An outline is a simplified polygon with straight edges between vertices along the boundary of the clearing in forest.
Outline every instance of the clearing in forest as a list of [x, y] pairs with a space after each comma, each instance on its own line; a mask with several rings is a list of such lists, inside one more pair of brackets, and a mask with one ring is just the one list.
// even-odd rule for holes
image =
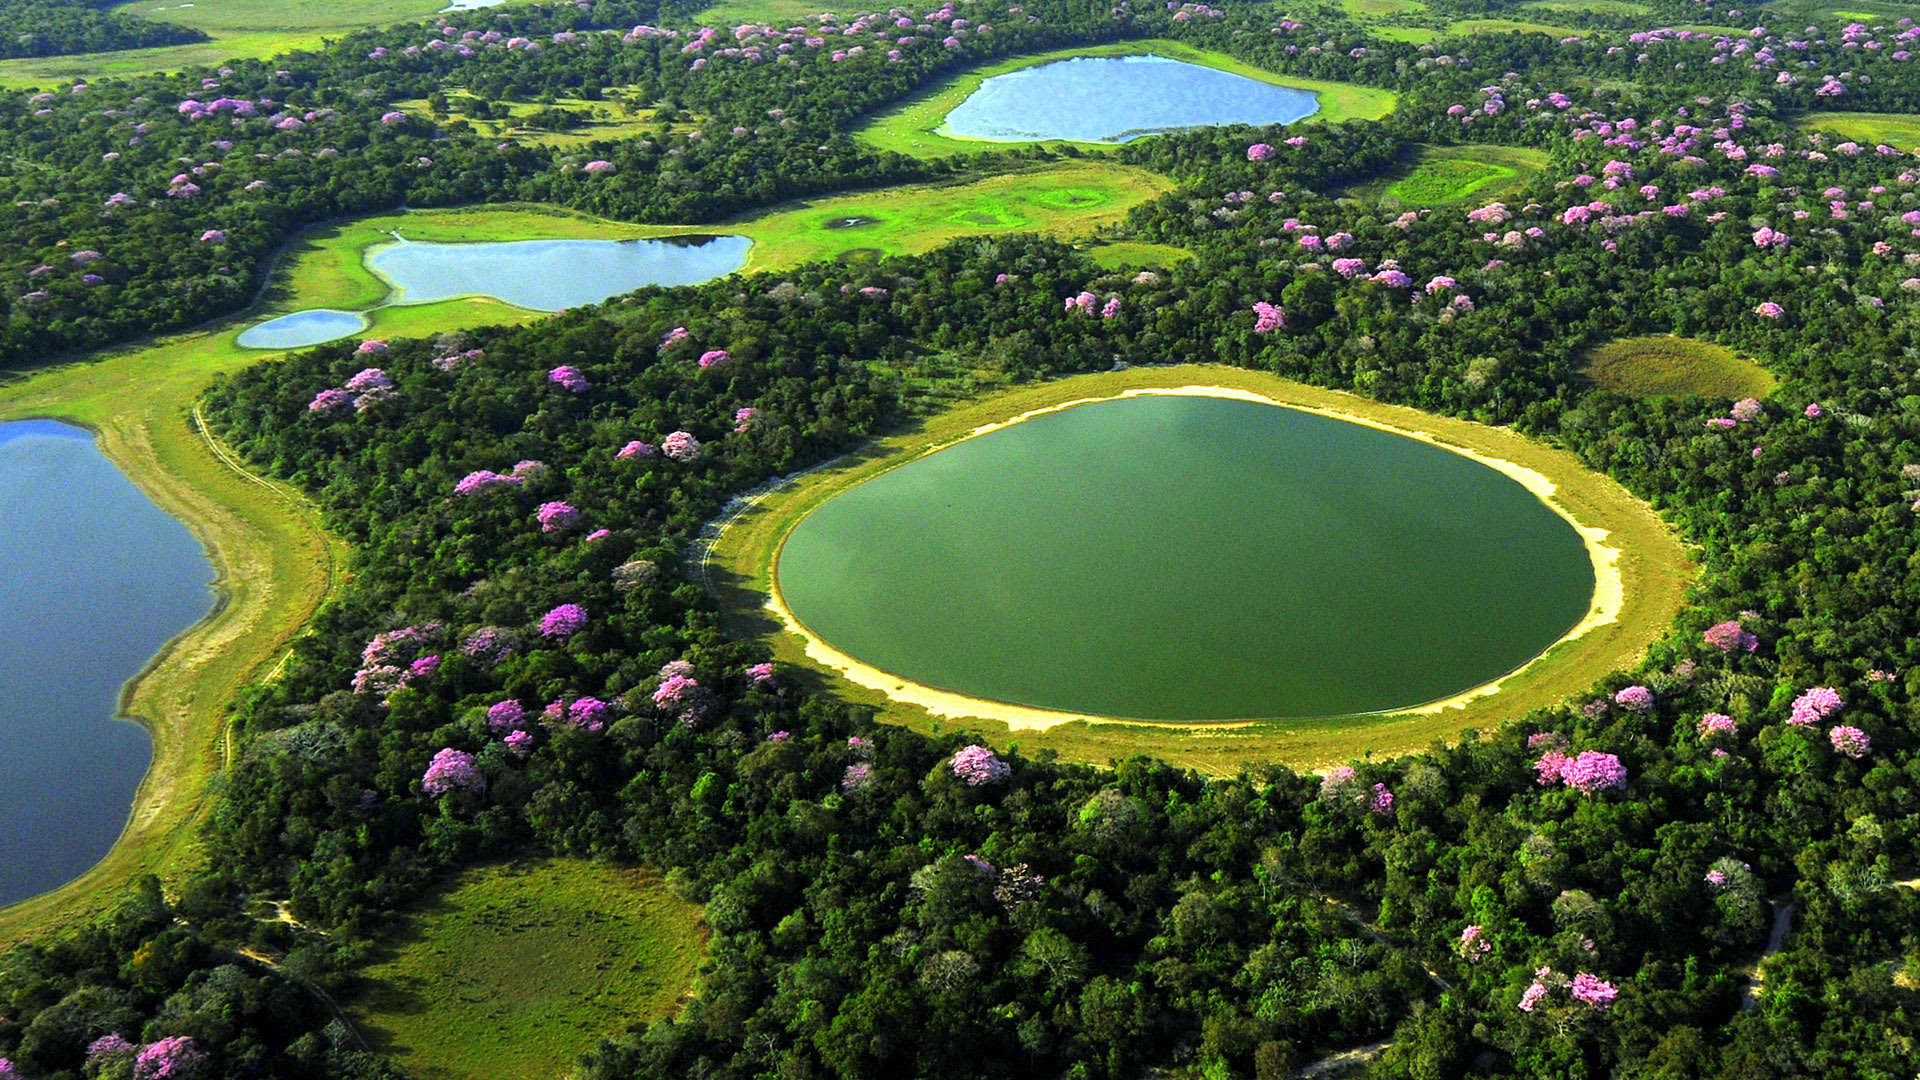
[[1351, 191], [1353, 197], [1378, 200], [1389, 206], [1428, 207], [1468, 200], [1490, 201], [1522, 187], [1548, 165], [1546, 153], [1533, 149], [1492, 145], [1452, 147], [1424, 146], [1388, 176], [1361, 184]]
[[1581, 366], [1579, 376], [1591, 385], [1636, 397], [1655, 397], [1689, 395], [1726, 398], [1764, 397], [1775, 387], [1775, 380], [1766, 370], [1719, 344], [1670, 336], [1646, 336], [1615, 340], [1590, 351]]
[[575, 1058], [603, 1037], [672, 1013], [689, 988], [707, 937], [699, 907], [680, 901], [660, 879], [643, 869], [610, 867], [575, 859], [481, 867], [461, 875], [413, 907], [406, 934], [391, 945], [385, 958], [362, 972], [370, 985], [353, 1008], [377, 1051], [392, 1054], [406, 1070], [426, 1080], [544, 1080], [565, 1074]]
[[1823, 131], [1836, 133], [1847, 139], [1865, 143], [1888, 144], [1900, 149], [1920, 149], [1920, 113], [1881, 113], [1816, 111], [1803, 114], [1795, 123], [1802, 131]]

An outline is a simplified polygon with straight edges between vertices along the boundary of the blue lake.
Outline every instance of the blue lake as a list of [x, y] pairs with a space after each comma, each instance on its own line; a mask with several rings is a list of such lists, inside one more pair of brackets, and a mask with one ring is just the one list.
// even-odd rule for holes
[[474, 295], [490, 296], [520, 307], [550, 312], [590, 304], [648, 285], [677, 286], [697, 284], [730, 274], [744, 265], [752, 241], [738, 235], [698, 236], [616, 241], [584, 240], [544, 240], [457, 244], [404, 242], [377, 250], [368, 257], [368, 266], [396, 287], [399, 303], [417, 303]]
[[1125, 142], [1150, 134], [1204, 126], [1235, 124], [1262, 125], [1292, 123], [1319, 110], [1316, 93], [1274, 85], [1216, 69], [1157, 56], [1065, 59], [990, 77], [948, 115], [938, 134], [960, 138], [1013, 142], [1059, 139], [1089, 142]]
[[119, 691], [167, 642], [212, 610], [214, 570], [201, 546], [183, 524], [160, 509], [102, 454], [88, 431], [52, 421], [0, 423], [0, 610], [0, 742], [8, 751], [0, 756], [0, 905], [45, 892], [85, 872], [106, 854], [122, 830], [151, 753], [148, 733], [135, 723], [116, 719]]
[[236, 340], [243, 347], [269, 349], [302, 348], [358, 333], [368, 325], [363, 317], [355, 313], [325, 309], [317, 309], [298, 312], [265, 322], [243, 331]]

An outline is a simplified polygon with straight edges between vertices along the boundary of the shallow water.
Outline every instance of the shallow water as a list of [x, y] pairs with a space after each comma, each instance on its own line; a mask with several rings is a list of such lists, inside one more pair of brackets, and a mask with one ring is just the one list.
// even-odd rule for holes
[[733, 272], [743, 266], [752, 242], [744, 236], [726, 235], [615, 241], [593, 240], [544, 240], [457, 244], [406, 242], [376, 250], [367, 260], [370, 267], [398, 287], [400, 302], [415, 303], [472, 295], [487, 295], [521, 307], [549, 312], [589, 304], [648, 285], [675, 286], [698, 284]]
[[183, 524], [161, 510], [100, 453], [88, 431], [51, 421], [0, 423], [0, 566], [0, 691], [0, 811], [0, 904], [11, 903], [53, 888], [85, 872], [107, 852], [121, 831], [150, 758], [150, 738], [139, 725], [115, 719], [119, 690], [169, 640], [212, 610], [214, 571], [202, 548]]
[[1059, 139], [1092, 142], [1124, 142], [1153, 133], [1224, 124], [1264, 125], [1296, 122], [1318, 110], [1316, 93], [1278, 86], [1212, 68], [1156, 56], [1106, 58], [1076, 58], [1025, 68], [988, 78], [947, 116], [938, 133], [955, 137], [1011, 142]]
[[1518, 668], [1570, 629], [1587, 613], [1596, 580], [1582, 540], [1571, 525], [1515, 481], [1470, 459], [1411, 438], [1291, 409], [1220, 398], [1158, 396], [1076, 406], [968, 440], [883, 474], [826, 502], [795, 527], [778, 558], [780, 591], [792, 612], [819, 637], [865, 663], [912, 681], [989, 700], [1092, 714], [1178, 720], [1334, 715], [1402, 708], [1452, 696]]
[[363, 317], [355, 313], [326, 309], [315, 309], [293, 313], [251, 327], [239, 334], [236, 340], [243, 347], [267, 349], [303, 348], [355, 334], [364, 329], [367, 324]]

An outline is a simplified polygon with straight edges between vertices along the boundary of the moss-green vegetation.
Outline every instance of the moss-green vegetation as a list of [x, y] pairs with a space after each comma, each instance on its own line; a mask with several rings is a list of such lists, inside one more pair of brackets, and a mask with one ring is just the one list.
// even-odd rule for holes
[[1852, 140], [1870, 143], [1886, 143], [1902, 149], [1920, 148], [1920, 114], [1906, 113], [1873, 113], [1816, 111], [1804, 114], [1795, 122], [1802, 130], [1832, 132]]
[[1451, 36], [1469, 36], [1511, 33], [1538, 33], [1556, 36], [1583, 35], [1591, 32], [1569, 27], [1529, 21], [1490, 18], [1461, 20], [1450, 23], [1447, 33]]
[[1483, 202], [1500, 198], [1524, 186], [1549, 165], [1546, 153], [1529, 148], [1487, 145], [1451, 147], [1419, 146], [1387, 175], [1354, 186], [1347, 195], [1364, 200], [1377, 200], [1387, 208], [1434, 206], [1469, 200]]
[[1164, 244], [1130, 241], [1121, 241], [1094, 247], [1090, 253], [1096, 264], [1110, 270], [1135, 269], [1165, 269], [1192, 257], [1192, 253], [1186, 249]]
[[1762, 367], [1716, 343], [1668, 336], [1648, 336], [1615, 340], [1590, 351], [1581, 366], [1580, 377], [1591, 385], [1637, 397], [1693, 395], [1728, 398], [1764, 397], [1774, 389], [1775, 379]]
[[1533, 0], [1518, 6], [1517, 10], [1524, 13], [1557, 14], [1587, 14], [1605, 16], [1643, 16], [1653, 13], [1650, 6], [1625, 0]]
[[326, 2], [289, 3], [278, 0], [195, 0], [191, 3], [154, 3], [149, 0], [134, 0], [118, 7], [129, 14], [203, 30], [214, 40], [181, 46], [8, 61], [0, 64], [0, 86], [36, 86], [82, 78], [178, 71], [184, 67], [238, 59], [261, 59], [320, 47], [324, 38], [336, 38], [351, 30], [424, 20], [446, 6], [443, 0], [330, 0]]
[[1427, 5], [1419, 0], [1340, 0], [1340, 9], [1350, 15], [1358, 17], [1377, 16], [1387, 16], [1420, 12], [1426, 10]]
[[[1015, 144], [956, 138], [937, 133], [947, 115], [989, 77], [1053, 61], [1079, 57], [1156, 55], [1215, 68], [1268, 83], [1312, 91], [1318, 95], [1319, 111], [1300, 123], [1341, 121], [1352, 119], [1380, 119], [1393, 109], [1398, 97], [1390, 91], [1350, 84], [1277, 75], [1226, 56], [1167, 40], [1147, 40], [1092, 47], [1078, 47], [1012, 58], [962, 74], [877, 115], [857, 132], [858, 137], [873, 147], [923, 158], [992, 152]], [[1087, 149], [1110, 150], [1117, 144], [1077, 143], [1061, 140], [1044, 143], [1016, 145], [1074, 145]]]
[[1430, 27], [1380, 25], [1370, 27], [1370, 32], [1373, 36], [1384, 40], [1404, 42], [1414, 44], [1425, 44], [1443, 37], [1443, 31]]
[[601, 1037], [668, 1014], [690, 987], [706, 939], [699, 908], [679, 900], [649, 872], [567, 860], [540, 863], [485, 867], [464, 874], [411, 910], [407, 930], [382, 960], [364, 971], [369, 987], [355, 1008], [374, 1044], [423, 1080], [550, 1080]]
[[[1572, 455], [1497, 429], [1296, 383], [1264, 373], [1206, 365], [1120, 371], [1069, 378], [997, 393], [930, 418], [909, 430], [877, 441], [764, 498], [730, 523], [709, 556], [708, 568], [731, 630], [766, 641], [776, 657], [805, 671], [809, 687], [875, 707], [883, 719], [922, 731], [971, 730], [1001, 747], [1017, 744], [1027, 753], [1051, 748], [1065, 759], [1100, 763], [1143, 753], [1215, 774], [1230, 774], [1247, 762], [1277, 761], [1314, 767], [1363, 755], [1407, 751], [1559, 701], [1630, 660], [1663, 633], [1680, 607], [1694, 568], [1684, 548], [1653, 513], [1612, 480], [1584, 469]], [[773, 564], [785, 536], [812, 508], [879, 473], [966, 435], [980, 426], [1067, 401], [1115, 394], [1134, 387], [1210, 385], [1250, 390], [1286, 403], [1336, 411], [1410, 431], [1537, 470], [1558, 485], [1556, 500], [1581, 523], [1609, 530], [1608, 543], [1619, 547], [1625, 600], [1618, 619], [1553, 647], [1545, 656], [1504, 681], [1498, 693], [1440, 712], [1226, 725], [1196, 725], [1071, 722], [1043, 730], [1014, 730], [997, 721], [942, 718], [858, 684], [808, 658], [803, 638], [779, 624], [766, 610]]]
[[[581, 147], [591, 142], [683, 133], [696, 129], [704, 118], [682, 111], [670, 122], [662, 122], [659, 108], [639, 100], [633, 87], [608, 89], [595, 99], [557, 97], [537, 102], [489, 102], [490, 119], [478, 119], [471, 116], [476, 95], [465, 89], [445, 88], [446, 110], [435, 114], [425, 99], [412, 99], [395, 102], [393, 107], [437, 122], [463, 122], [487, 139], [561, 148]], [[575, 115], [575, 125], [562, 130], [547, 130], [537, 125], [539, 116], [557, 111]], [[505, 117], [494, 111], [504, 109]]]

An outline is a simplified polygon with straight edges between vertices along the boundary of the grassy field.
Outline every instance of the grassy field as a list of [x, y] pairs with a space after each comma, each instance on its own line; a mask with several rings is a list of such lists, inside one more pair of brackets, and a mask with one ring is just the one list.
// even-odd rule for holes
[[1340, 0], [1340, 9], [1349, 15], [1363, 18], [1373, 16], [1387, 16], [1420, 12], [1426, 10], [1427, 5], [1419, 0]]
[[1727, 398], [1764, 397], [1774, 389], [1775, 379], [1762, 367], [1715, 343], [1667, 336], [1649, 336], [1616, 340], [1589, 352], [1580, 370], [1580, 377], [1592, 385], [1637, 397], [1692, 395]]
[[1384, 40], [1403, 42], [1414, 44], [1424, 44], [1437, 40], [1444, 35], [1442, 31], [1431, 27], [1398, 26], [1388, 25], [1376, 25], [1368, 27], [1368, 31], [1372, 36]]
[[682, 902], [650, 872], [571, 860], [491, 866], [468, 871], [414, 908], [407, 931], [378, 962], [361, 972], [369, 986], [353, 1009], [377, 1051], [392, 1054], [401, 1066], [422, 1080], [552, 1080], [568, 1074], [575, 1059], [602, 1037], [671, 1013], [690, 988], [707, 939], [699, 907]]
[[1343, 83], [1280, 76], [1227, 57], [1167, 40], [1149, 40], [1090, 47], [1071, 48], [1016, 57], [972, 70], [921, 93], [867, 121], [855, 134], [870, 146], [922, 158], [985, 153], [1017, 145], [1074, 145], [1110, 152], [1117, 144], [1055, 142], [1014, 144], [955, 138], [937, 133], [948, 115], [988, 77], [1065, 58], [1153, 55], [1204, 65], [1271, 84], [1313, 91], [1319, 95], [1319, 111], [1302, 123], [1382, 118], [1395, 107], [1397, 96], [1389, 91]]
[[1558, 37], [1591, 33], [1579, 29], [1536, 22], [1504, 19], [1470, 19], [1455, 21], [1449, 25], [1447, 32], [1448, 36], [1469, 36], [1506, 33], [1541, 33]]
[[1634, 17], [1644, 16], [1652, 13], [1652, 8], [1646, 5], [1625, 0], [1532, 0], [1518, 6], [1517, 10], [1527, 13], [1556, 14], [1589, 14], [1605, 16], [1612, 15]]
[[[633, 87], [608, 88], [601, 100], [558, 97], [551, 102], [507, 102], [509, 117], [503, 120], [479, 120], [466, 116], [461, 103], [475, 99], [473, 94], [465, 89], [447, 88], [445, 92], [452, 106], [449, 113], [434, 118], [424, 98], [393, 102], [393, 108], [440, 122], [464, 119], [477, 134], [490, 139], [563, 148], [578, 147], [597, 140], [618, 140], [653, 134], [684, 133], [700, 127], [700, 118], [661, 124], [657, 109], [632, 102]], [[547, 131], [519, 122], [550, 107], [588, 115], [589, 119], [580, 126], [566, 131]]]
[[1194, 256], [1186, 249], [1168, 245], [1144, 242], [1122, 241], [1096, 246], [1089, 252], [1097, 265], [1110, 270], [1137, 269], [1165, 269]]
[[834, 5], [803, 0], [723, 0], [691, 17], [667, 21], [663, 24], [697, 26], [732, 26], [744, 23], [763, 23], [782, 28], [803, 23], [811, 25], [816, 14], [837, 10]]
[[1546, 153], [1528, 148], [1485, 145], [1446, 147], [1422, 145], [1403, 159], [1386, 175], [1357, 184], [1347, 192], [1349, 197], [1377, 201], [1387, 208], [1434, 206], [1472, 199], [1478, 203], [1497, 199], [1524, 186], [1548, 165]]
[[[1584, 690], [1598, 677], [1624, 666], [1665, 633], [1695, 572], [1687, 551], [1651, 510], [1612, 481], [1583, 468], [1573, 456], [1501, 430], [1295, 383], [1262, 373], [1208, 365], [1128, 370], [1066, 379], [999, 392], [913, 424], [766, 498], [731, 524], [714, 547], [707, 569], [731, 632], [764, 640], [808, 687], [877, 708], [882, 719], [924, 731], [968, 730], [1003, 748], [1017, 745], [1028, 753], [1050, 748], [1068, 760], [1102, 763], [1141, 752], [1216, 774], [1230, 774], [1247, 762], [1277, 761], [1310, 768], [1362, 755], [1409, 752], [1472, 727], [1484, 729]], [[1202, 384], [1247, 389], [1290, 404], [1329, 409], [1411, 431], [1535, 469], [1557, 484], [1556, 501], [1584, 525], [1609, 530], [1606, 543], [1619, 548], [1625, 600], [1617, 620], [1553, 648], [1544, 657], [1505, 680], [1499, 693], [1441, 712], [1256, 723], [1239, 726], [1071, 722], [1042, 731], [1009, 729], [1003, 722], [943, 718], [855, 683], [807, 658], [803, 639], [783, 626], [766, 607], [775, 557], [786, 535], [811, 508], [887, 469], [965, 436], [981, 425], [1080, 398], [1111, 395], [1129, 388]]]
[[240, 59], [264, 59], [294, 51], [318, 48], [323, 37], [336, 37], [357, 29], [426, 20], [445, 7], [445, 0], [201, 0], [162, 3], [134, 0], [115, 9], [141, 17], [200, 29], [215, 40], [187, 45], [0, 62], [0, 86], [49, 86], [77, 79], [176, 71], [184, 67]]
[[1865, 143], [1884, 143], [1905, 149], [1920, 148], [1920, 114], [1902, 113], [1873, 113], [1816, 111], [1803, 114], [1794, 123], [1803, 131], [1819, 130], [1837, 133], [1845, 138]]

